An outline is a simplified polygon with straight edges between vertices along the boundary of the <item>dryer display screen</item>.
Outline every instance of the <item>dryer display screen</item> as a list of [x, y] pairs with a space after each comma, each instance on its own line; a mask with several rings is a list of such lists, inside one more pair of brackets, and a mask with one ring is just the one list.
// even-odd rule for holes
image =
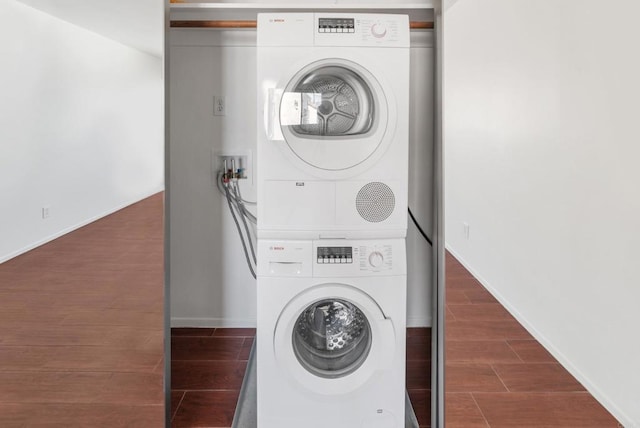
[[317, 262], [321, 264], [330, 263], [353, 263], [352, 251], [352, 247], [317, 247]]
[[355, 33], [354, 18], [319, 18], [318, 23], [318, 31], [321, 33]]

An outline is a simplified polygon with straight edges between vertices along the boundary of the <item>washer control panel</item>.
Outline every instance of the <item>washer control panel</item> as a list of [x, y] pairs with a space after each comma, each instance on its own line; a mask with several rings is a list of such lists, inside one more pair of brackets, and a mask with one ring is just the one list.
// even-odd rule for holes
[[319, 240], [313, 241], [313, 268], [314, 276], [329, 277], [375, 276], [386, 275], [406, 274], [405, 243], [403, 239], [384, 239], [370, 240]]
[[338, 264], [353, 263], [353, 251], [352, 247], [332, 247], [328, 246], [326, 247], [317, 247], [317, 263], [322, 264]]
[[258, 257], [257, 272], [258, 276], [280, 277], [323, 277], [328, 278], [406, 275], [406, 251], [404, 239], [392, 238], [394, 239], [359, 239], [355, 240], [337, 239], [303, 240], [258, 240]]
[[351, 247], [339, 246], [319, 246], [316, 248], [317, 254], [317, 264], [349, 264], [353, 263], [354, 255], [359, 265], [360, 270], [366, 270], [379, 271], [392, 269], [393, 265], [393, 245], [375, 245], [370, 247], [366, 246]]

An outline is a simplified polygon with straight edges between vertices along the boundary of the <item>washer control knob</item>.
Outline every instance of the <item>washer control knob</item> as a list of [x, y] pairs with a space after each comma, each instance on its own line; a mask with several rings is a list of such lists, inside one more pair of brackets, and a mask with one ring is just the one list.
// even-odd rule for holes
[[383, 254], [377, 251], [373, 251], [369, 256], [369, 263], [372, 267], [376, 268], [381, 267], [384, 261], [384, 258]]
[[371, 30], [372, 35], [376, 38], [381, 38], [385, 36], [387, 32], [387, 28], [385, 24], [380, 22], [376, 22], [376, 23], [372, 25]]

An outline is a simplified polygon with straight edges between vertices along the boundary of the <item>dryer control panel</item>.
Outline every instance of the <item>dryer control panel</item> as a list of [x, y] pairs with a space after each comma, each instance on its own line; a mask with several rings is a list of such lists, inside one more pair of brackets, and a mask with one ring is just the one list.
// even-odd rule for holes
[[315, 14], [315, 46], [343, 46], [366, 47], [409, 47], [410, 37], [409, 21], [407, 15], [386, 14], [321, 14]]
[[262, 47], [322, 46], [331, 47], [382, 47], [409, 48], [410, 42], [409, 15], [391, 14], [339, 13], [328, 12], [318, 13], [281, 13], [259, 13], [257, 17], [258, 33], [257, 46]]

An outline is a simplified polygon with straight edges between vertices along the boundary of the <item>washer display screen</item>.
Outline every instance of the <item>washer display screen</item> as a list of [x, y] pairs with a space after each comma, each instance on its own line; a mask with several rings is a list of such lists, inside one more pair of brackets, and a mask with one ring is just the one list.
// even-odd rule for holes
[[317, 262], [321, 264], [328, 263], [353, 263], [352, 252], [352, 247], [317, 247]]

